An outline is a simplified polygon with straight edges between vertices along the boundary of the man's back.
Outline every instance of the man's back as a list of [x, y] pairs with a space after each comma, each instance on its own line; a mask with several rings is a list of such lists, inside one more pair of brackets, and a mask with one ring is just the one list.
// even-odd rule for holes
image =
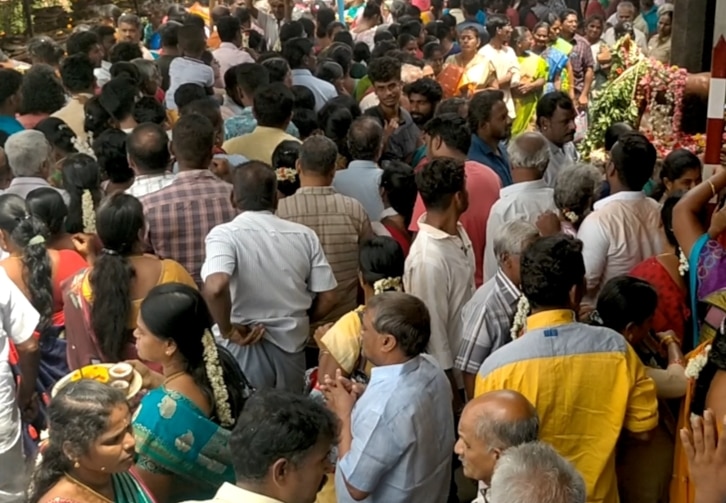
[[288, 134], [281, 129], [256, 125], [255, 129], [252, 133], [230, 139], [223, 144], [223, 150], [229, 154], [235, 154], [242, 155], [252, 161], [257, 160], [272, 165], [272, 154], [279, 143], [286, 140], [300, 142], [297, 138]]

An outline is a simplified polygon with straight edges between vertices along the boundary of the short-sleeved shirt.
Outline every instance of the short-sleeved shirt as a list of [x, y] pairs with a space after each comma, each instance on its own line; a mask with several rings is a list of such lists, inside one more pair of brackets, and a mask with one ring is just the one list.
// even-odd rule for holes
[[[241, 136], [252, 133], [257, 127], [257, 121], [253, 113], [253, 109], [251, 106], [242, 108], [237, 105], [226, 95], [222, 109], [224, 119], [225, 141]], [[291, 121], [286, 128], [286, 133], [299, 139], [299, 130]]]
[[449, 404], [452, 398], [450, 385], [443, 371], [429, 355], [419, 355], [404, 363], [373, 368], [368, 386], [353, 408], [351, 419], [352, 444], [350, 450], [339, 460], [336, 470], [336, 493], [339, 503], [354, 503], [345, 483], [371, 495], [363, 501], [392, 503], [441, 502], [448, 500], [452, 452], [455, 439], [453, 417]]
[[[318, 237], [313, 230], [303, 225], [282, 219], [269, 212], [245, 211], [228, 223], [215, 227], [206, 238], [206, 258], [202, 271], [203, 280], [216, 272], [230, 275], [230, 291], [232, 303], [231, 318], [232, 323], [250, 324], [259, 323], [265, 326], [265, 338], [287, 353], [298, 353], [304, 349], [309, 333], [309, 323], [308, 312], [317, 293], [333, 290], [337, 284]], [[233, 354], [241, 347], [230, 343], [227, 347]]]
[[[399, 127], [393, 132], [384, 148], [381, 160], [396, 160], [406, 162], [410, 162], [411, 158], [418, 147], [420, 135], [420, 131], [414, 122], [409, 112], [401, 108], [399, 117]], [[386, 119], [380, 107], [376, 106], [365, 111], [364, 114], [375, 118], [385, 127]]]
[[334, 85], [328, 82], [314, 76], [310, 70], [306, 69], [293, 69], [291, 73], [293, 85], [297, 85], [306, 87], [313, 93], [315, 100], [315, 111], [318, 112], [330, 100], [338, 96], [337, 90]]
[[336, 171], [333, 183], [334, 188], [340, 193], [353, 198], [360, 202], [366, 211], [371, 221], [377, 221], [381, 219], [381, 214], [384, 208], [380, 193], [380, 182], [383, 171], [376, 162], [368, 160], [352, 160], [346, 169]]
[[0, 363], [7, 362], [9, 357], [9, 339], [16, 344], [22, 344], [31, 338], [40, 320], [40, 315], [21, 291], [9, 277], [4, 269], [0, 267]]
[[257, 125], [252, 133], [227, 140], [223, 145], [223, 150], [229, 154], [241, 155], [250, 160], [255, 160], [264, 162], [270, 165], [272, 164], [272, 155], [276, 147], [283, 141], [289, 140], [298, 142], [300, 140], [278, 128]]
[[569, 57], [573, 74], [575, 92], [579, 96], [583, 89], [585, 76], [587, 69], [594, 69], [595, 63], [590, 46], [587, 40], [579, 34], [575, 34], [574, 39], [569, 42], [573, 47]]
[[655, 386], [634, 350], [619, 333], [604, 327], [596, 327], [575, 322], [575, 313], [568, 310], [548, 310], [528, 317], [525, 334], [494, 353], [485, 360], [476, 379], [475, 397], [494, 390], [509, 389], [520, 392], [536, 407], [541, 421], [540, 440], [550, 444], [581, 473], [586, 483], [589, 503], [618, 503], [618, 493], [615, 469], [615, 449], [623, 429], [636, 433], [648, 432], [658, 425], [658, 405]]
[[168, 110], [176, 110], [177, 108], [174, 95], [178, 88], [185, 84], [196, 84], [208, 89], [214, 86], [215, 79], [212, 67], [199, 60], [186, 57], [177, 57], [169, 64], [169, 87], [166, 93], [166, 106]]
[[469, 160], [475, 161], [484, 165], [492, 169], [499, 177], [501, 181], [501, 186], [505, 187], [513, 183], [506, 145], [503, 143], [499, 143], [496, 153], [491, 147], [475, 134], [472, 134], [472, 138], [468, 156]]

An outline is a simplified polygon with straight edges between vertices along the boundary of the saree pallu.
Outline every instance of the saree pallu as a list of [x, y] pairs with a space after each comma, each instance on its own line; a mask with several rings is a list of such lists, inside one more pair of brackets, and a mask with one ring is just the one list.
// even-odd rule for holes
[[152, 391], [143, 398], [133, 418], [133, 427], [138, 457], [137, 464], [140, 468], [151, 473], [175, 476], [175, 493], [179, 498], [172, 497], [171, 501], [212, 499], [223, 482], [236, 483], [228, 445], [231, 432], [214, 423], [193, 403], [178, 392], [167, 390], [162, 387]]
[[[537, 103], [541, 93], [533, 93], [526, 96], [520, 97], [514, 97], [515, 110], [516, 116], [512, 125], [512, 137], [526, 131], [533, 131], [535, 119]], [[529, 84], [540, 79], [548, 80], [548, 66], [545, 60], [541, 57], [532, 53], [530, 53], [525, 56], [518, 57], [520, 68], [520, 83], [525, 84]]]
[[485, 57], [478, 54], [465, 66], [462, 66], [455, 55], [450, 57], [446, 60], [444, 67], [437, 80], [442, 87], [443, 93], [445, 98], [456, 97], [469, 97], [476, 92], [488, 88], [492, 84], [496, 77], [496, 71], [491, 61]]
[[[134, 475], [133, 469], [128, 472], [113, 474], [112, 479], [114, 491], [114, 503], [156, 503], [150, 492], [135, 474]], [[107, 499], [85, 487], [80, 486], [72, 480], [67, 478], [67, 480], [77, 488], [77, 495], [73, 495], [68, 497], [57, 497], [51, 500], [48, 500], [42, 503], [107, 503]]]
[[555, 80], [559, 75], [561, 82], [561, 90], [566, 92], [569, 88], [568, 76], [567, 74], [566, 67], [569, 59], [568, 55], [556, 48], [552, 46], [542, 52], [541, 56], [546, 62], [548, 66], [548, 72], [547, 81], [543, 93], [545, 94], [551, 92], [556, 91], [555, 84]]
[[708, 234], [704, 234], [697, 241], [692, 248], [689, 259], [691, 306], [693, 322], [693, 343], [691, 347], [697, 347], [700, 343], [712, 340], [721, 324], [726, 317], [726, 251], [718, 241], [709, 238]]

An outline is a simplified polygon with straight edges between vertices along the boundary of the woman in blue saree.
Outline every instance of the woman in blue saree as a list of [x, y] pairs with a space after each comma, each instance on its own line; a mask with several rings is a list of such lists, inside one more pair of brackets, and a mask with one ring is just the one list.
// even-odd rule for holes
[[547, 81], [543, 90], [543, 94], [558, 90], [567, 91], [569, 88], [568, 75], [572, 73], [567, 71], [570, 65], [569, 60], [569, 54], [564, 52], [555, 46], [559, 36], [559, 25], [560, 21], [557, 18], [553, 24], [546, 22], [540, 22], [535, 25], [533, 32], [534, 43], [532, 48], [532, 52], [539, 55], [547, 62], [548, 68], [548, 72]]
[[166, 283], [151, 290], [141, 305], [135, 335], [138, 354], [141, 359], [162, 365], [163, 374], [154, 373], [137, 361], [133, 364], [142, 374], [146, 388], [152, 390], [143, 397], [133, 419], [133, 428], [136, 444], [138, 474], [159, 501], [172, 503], [184, 500], [210, 500], [224, 482], [235, 483], [228, 443], [231, 431], [252, 389], [232, 356], [222, 348], [217, 346], [211, 333], [212, 319], [202, 296], [195, 288], [179, 283]]

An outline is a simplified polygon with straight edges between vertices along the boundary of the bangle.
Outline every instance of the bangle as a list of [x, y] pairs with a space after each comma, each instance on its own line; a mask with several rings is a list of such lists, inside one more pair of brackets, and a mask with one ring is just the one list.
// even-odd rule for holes
[[715, 186], [713, 183], [710, 179], [707, 179], [706, 181], [709, 185], [711, 189], [712, 193], [712, 197], [716, 197], [717, 193]]
[[664, 337], [661, 341], [661, 344], [665, 347], [666, 347], [672, 343], [677, 343], [676, 339], [671, 335], [669, 335]]

